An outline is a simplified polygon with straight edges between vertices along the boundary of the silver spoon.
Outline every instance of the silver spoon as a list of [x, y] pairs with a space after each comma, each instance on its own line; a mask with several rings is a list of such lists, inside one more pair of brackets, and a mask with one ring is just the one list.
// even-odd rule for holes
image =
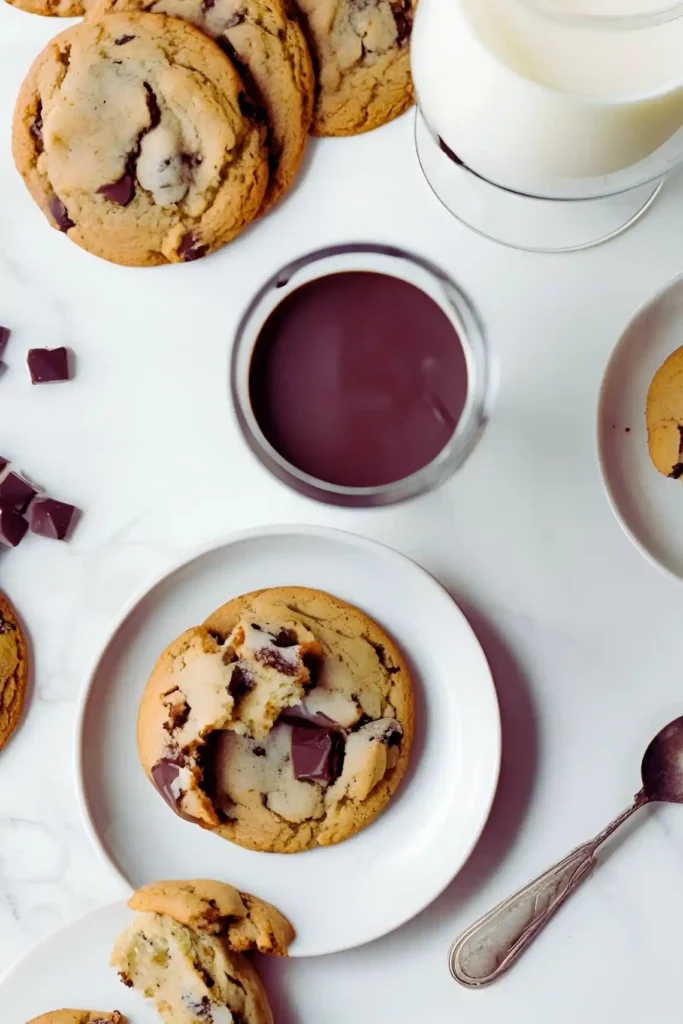
[[590, 841], [579, 847], [536, 879], [497, 906], [454, 941], [449, 952], [449, 967], [454, 979], [467, 987], [480, 987], [494, 982], [512, 966], [564, 902], [591, 873], [597, 862], [595, 855], [599, 847], [640, 808], [651, 802], [683, 803], [683, 716], [669, 724], [656, 735], [647, 748], [641, 765], [642, 789], [636, 794], [633, 804]]

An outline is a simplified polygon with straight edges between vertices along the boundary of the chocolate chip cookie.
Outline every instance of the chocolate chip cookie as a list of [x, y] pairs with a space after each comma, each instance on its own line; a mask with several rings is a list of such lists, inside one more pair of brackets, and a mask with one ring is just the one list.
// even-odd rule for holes
[[6, 744], [19, 723], [25, 699], [29, 676], [29, 659], [26, 641], [17, 615], [9, 601], [0, 592], [0, 749]]
[[290, 854], [343, 841], [373, 821], [391, 799], [407, 767], [413, 732], [413, 692], [407, 666], [393, 641], [363, 612], [324, 592], [295, 587], [259, 591], [237, 598], [216, 611], [203, 626], [189, 629], [162, 653], [143, 694], [138, 721], [138, 749], [143, 769], [176, 814], [246, 848]]
[[654, 466], [661, 474], [674, 479], [680, 479], [683, 475], [683, 346], [671, 354], [660, 367], [651, 382], [646, 401], [646, 419], [649, 453]]
[[273, 907], [226, 884], [203, 880], [184, 882], [160, 882], [147, 886], [135, 893], [128, 904], [138, 914], [114, 945], [111, 961], [124, 984], [135, 988], [154, 1003], [162, 1019], [169, 1024], [228, 1024], [239, 1021], [245, 1024], [272, 1024], [272, 1015], [260, 979], [243, 951], [254, 949], [284, 955], [295, 933], [288, 921]]
[[15, 161], [31, 193], [51, 224], [85, 249], [117, 264], [143, 266], [194, 260], [222, 246], [236, 236], [261, 208], [268, 177], [265, 129], [244, 105], [245, 91], [236, 69], [216, 44], [191, 24], [159, 14], [131, 13], [84, 21], [57, 36], [37, 58], [21, 90], [14, 115], [13, 150]]
[[268, 159], [270, 176], [262, 211], [270, 209], [294, 181], [302, 159], [312, 116], [315, 81], [311, 58], [306, 39], [297, 21], [281, 0], [101, 0], [89, 8], [91, 16], [98, 17], [106, 13], [141, 10], [171, 15], [188, 21], [216, 40], [237, 67], [248, 93], [242, 104], [245, 113], [252, 106], [254, 116], [264, 118], [268, 126]]
[[317, 67], [318, 83], [312, 130], [313, 134], [324, 136], [347, 136], [369, 131], [389, 121], [405, 111], [414, 101], [410, 62], [409, 43], [416, 0], [295, 0], [305, 18], [308, 37]]
[[95, 1011], [67, 1009], [61, 1009], [48, 1012], [31, 1020], [27, 1024], [126, 1024], [126, 1018], [117, 1011], [110, 1013]]
[[32, 14], [46, 16], [69, 17], [77, 17], [84, 14], [84, 5], [83, 0], [6, 0], [9, 4]]

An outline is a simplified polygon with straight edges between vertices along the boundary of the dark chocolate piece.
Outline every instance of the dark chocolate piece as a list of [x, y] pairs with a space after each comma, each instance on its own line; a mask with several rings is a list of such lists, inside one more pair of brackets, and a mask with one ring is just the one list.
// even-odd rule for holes
[[208, 246], [203, 245], [190, 233], [186, 233], [182, 239], [178, 251], [184, 262], [190, 262], [204, 257], [208, 251]]
[[29, 510], [29, 521], [32, 532], [45, 537], [58, 540], [64, 540], [68, 538], [75, 524], [79, 511], [75, 506], [49, 498], [40, 497], [33, 501]]
[[314, 729], [319, 729], [342, 728], [327, 716], [320, 712], [310, 713], [303, 704], [298, 704], [284, 709], [279, 716], [278, 721], [294, 726], [298, 727]]
[[2, 359], [8, 341], [10, 336], [10, 332], [9, 328], [0, 325], [0, 359]]
[[135, 181], [133, 177], [130, 173], [125, 173], [118, 181], [102, 186], [96, 191], [110, 201], [123, 207], [127, 206], [132, 200], [135, 194]]
[[35, 116], [30, 128], [30, 133], [42, 150], [43, 144], [43, 129], [42, 106], [42, 102], [39, 101], [37, 107]]
[[25, 512], [30, 502], [38, 494], [37, 489], [17, 473], [10, 471], [0, 482], [0, 508], [21, 513]]
[[397, 30], [397, 43], [402, 46], [408, 39], [411, 33], [413, 16], [412, 6], [409, 0], [399, 0], [399, 2], [393, 3], [391, 5]]
[[66, 232], [75, 226], [75, 222], [70, 219], [66, 206], [57, 196], [53, 196], [49, 203], [49, 209], [60, 231]]
[[234, 668], [232, 672], [229, 684], [229, 691], [235, 701], [254, 688], [255, 683], [252, 673], [247, 669], [238, 664]]
[[296, 635], [293, 630], [289, 629], [283, 628], [277, 634], [273, 636], [273, 643], [276, 647], [285, 648], [290, 648], [297, 645], [298, 641]]
[[296, 289], [271, 313], [260, 332], [251, 361], [249, 385], [252, 410], [268, 442], [292, 465], [317, 479], [348, 487], [375, 487], [402, 480], [430, 464], [450, 442], [464, 409], [468, 392], [468, 371], [464, 350], [454, 326], [442, 308], [425, 292], [404, 280], [379, 273], [352, 271], [321, 277]]
[[267, 113], [264, 107], [254, 101], [243, 92], [239, 92], [238, 103], [241, 113], [255, 124], [267, 124]]
[[344, 738], [340, 732], [296, 726], [292, 728], [291, 745], [291, 757], [294, 776], [298, 781], [314, 781], [330, 784], [338, 778], [342, 771], [345, 748]]
[[28, 523], [24, 516], [14, 510], [5, 508], [0, 508], [0, 543], [7, 546], [16, 547], [23, 539], [28, 529]]
[[70, 380], [69, 355], [68, 351], [64, 346], [54, 349], [32, 349], [28, 351], [27, 362], [33, 384], [64, 382]]
[[255, 659], [264, 665], [271, 667], [284, 675], [294, 676], [297, 672], [297, 665], [290, 662], [284, 658], [277, 648], [269, 647], [265, 647], [258, 650], [254, 655]]
[[6, 459], [0, 456], [0, 475], [9, 464], [9, 460]]
[[135, 39], [135, 35], [130, 34], [126, 34], [119, 37], [115, 40], [115, 45], [118, 46], [124, 45], [129, 42]]
[[181, 769], [188, 766], [187, 758], [181, 753], [173, 757], [163, 758], [152, 767], [151, 772], [152, 778], [157, 789], [168, 805], [182, 818], [196, 824], [198, 820], [182, 811], [182, 792], [176, 797], [173, 792], [172, 787], [178, 776]]

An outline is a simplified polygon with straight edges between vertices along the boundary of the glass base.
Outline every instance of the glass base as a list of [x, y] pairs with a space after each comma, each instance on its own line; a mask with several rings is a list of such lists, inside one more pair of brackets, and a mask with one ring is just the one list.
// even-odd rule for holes
[[424, 174], [432, 190], [449, 212], [464, 224], [482, 236], [512, 248], [537, 252], [569, 252], [583, 250], [606, 242], [622, 233], [638, 221], [653, 203], [663, 184], [661, 180], [613, 196], [571, 201], [539, 199], [512, 193], [480, 178], [448, 155], [432, 133], [418, 109], [416, 116], [415, 137], [418, 158]]

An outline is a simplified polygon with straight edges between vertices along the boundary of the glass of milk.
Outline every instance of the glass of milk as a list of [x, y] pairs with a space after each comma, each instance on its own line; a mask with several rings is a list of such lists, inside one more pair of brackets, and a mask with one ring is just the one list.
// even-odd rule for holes
[[420, 0], [412, 38], [412, 64], [419, 109], [415, 137], [422, 169], [436, 194], [454, 215], [482, 234], [515, 247], [543, 251], [582, 249], [614, 237], [637, 220], [652, 203], [666, 175], [683, 160], [683, 3], [663, 0]]

